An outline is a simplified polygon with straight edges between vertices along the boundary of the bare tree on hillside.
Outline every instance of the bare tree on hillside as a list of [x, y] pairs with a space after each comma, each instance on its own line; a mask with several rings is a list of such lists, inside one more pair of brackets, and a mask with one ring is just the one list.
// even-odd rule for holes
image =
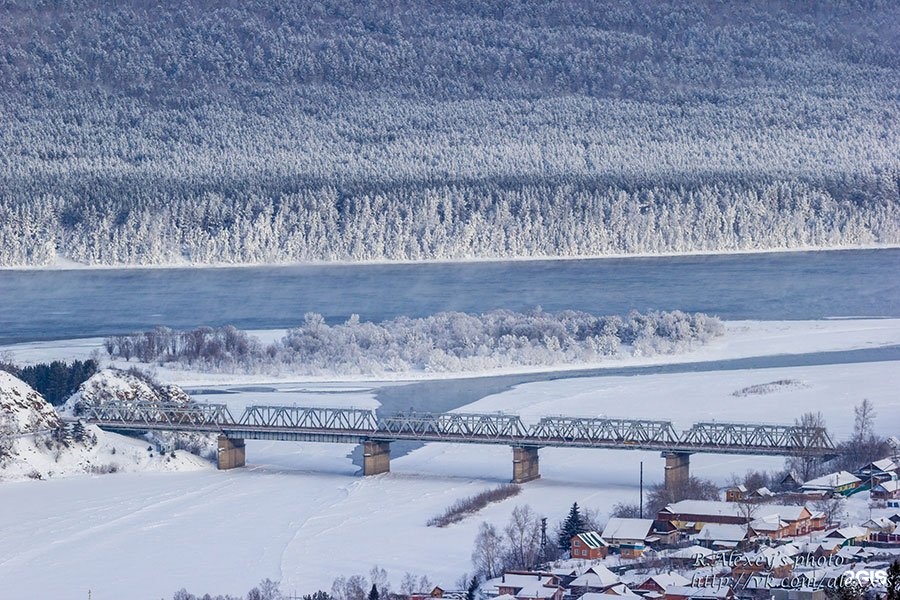
[[[481, 575], [484, 579], [489, 579], [499, 575], [503, 568], [504, 545], [502, 538], [494, 526], [486, 522], [482, 522], [475, 540], [472, 561], [477, 574]], [[404, 586], [407, 582], [404, 578]]]
[[536, 565], [540, 552], [540, 519], [527, 504], [514, 508], [509, 522], [504, 530], [508, 543], [508, 555], [511, 568], [523, 568], [528, 569]]

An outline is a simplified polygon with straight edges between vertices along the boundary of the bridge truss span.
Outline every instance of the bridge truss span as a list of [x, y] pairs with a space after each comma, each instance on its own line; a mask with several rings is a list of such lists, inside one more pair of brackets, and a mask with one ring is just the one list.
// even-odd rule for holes
[[671, 421], [623, 418], [546, 416], [527, 426], [518, 415], [499, 413], [401, 413], [379, 418], [373, 410], [354, 408], [251, 405], [236, 420], [225, 404], [165, 403], [121, 400], [86, 407], [80, 418], [89, 423], [118, 430], [161, 430], [207, 432], [219, 435], [219, 467], [225, 469], [243, 466], [245, 461], [245, 439], [363, 444], [363, 471], [366, 476], [390, 471], [390, 442], [401, 441], [497, 444], [513, 448], [513, 482], [523, 483], [540, 477], [538, 450], [545, 447], [645, 450], [661, 452], [666, 459], [666, 485], [676, 490], [688, 477], [690, 454], [702, 453], [783, 456], [834, 456], [835, 447], [824, 428], [783, 425], [705, 421], [679, 432]]

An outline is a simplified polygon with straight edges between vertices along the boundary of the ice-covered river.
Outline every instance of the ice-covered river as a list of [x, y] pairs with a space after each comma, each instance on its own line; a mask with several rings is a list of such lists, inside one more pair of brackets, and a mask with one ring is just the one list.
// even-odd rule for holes
[[128, 332], [161, 324], [177, 328], [230, 324], [253, 329], [289, 327], [300, 322], [305, 311], [320, 312], [332, 323], [357, 312], [364, 320], [381, 320], [399, 315], [420, 316], [444, 310], [479, 312], [497, 308], [526, 309], [540, 305], [546, 310], [578, 309], [599, 313], [623, 313], [631, 309], [676, 309], [708, 312], [729, 319], [812, 319], [843, 316], [900, 316], [900, 249], [847, 251], [550, 261], [214, 268], [17, 271], [0, 271], [0, 344], [31, 340], [85, 337]]

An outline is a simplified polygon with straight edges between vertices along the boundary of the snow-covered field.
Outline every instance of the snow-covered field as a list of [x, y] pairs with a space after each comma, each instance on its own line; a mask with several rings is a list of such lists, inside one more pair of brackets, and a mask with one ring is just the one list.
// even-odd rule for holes
[[[444, 529], [427, 528], [424, 523], [458, 499], [507, 481], [511, 474], [511, 450], [506, 447], [429, 444], [392, 461], [392, 473], [363, 479], [349, 458], [351, 445], [247, 442], [248, 468], [228, 472], [137, 473], [0, 483], [0, 597], [86, 598], [89, 589], [93, 599], [170, 597], [181, 586], [198, 592], [242, 593], [264, 577], [282, 580], [286, 592], [308, 593], [329, 588], [336, 575], [366, 574], [374, 564], [386, 569], [396, 584], [405, 571], [427, 575], [438, 584], [451, 585], [470, 568], [471, 544], [482, 519], [502, 525], [515, 505], [527, 503], [556, 523], [572, 503], [607, 511], [618, 501], [637, 502], [639, 462], [643, 461], [646, 483], [661, 481], [663, 462], [658, 453], [548, 449], [541, 450], [542, 479], [525, 485], [520, 496], [490, 506], [478, 515]], [[701, 419], [789, 422], [806, 410], [821, 410], [838, 439], [851, 431], [854, 403], [868, 397], [877, 411], [876, 429], [884, 435], [900, 432], [900, 369], [895, 361], [838, 365], [565, 379], [524, 384], [465, 406], [465, 410], [514, 412], [529, 420], [548, 413], [671, 418], [680, 427]], [[628, 361], [669, 362], [874, 347], [900, 343], [900, 320], [842, 320], [816, 322], [730, 323], [728, 336], [690, 355]], [[298, 390], [303, 403], [374, 406], [374, 387], [279, 382], [264, 398], [283, 402]], [[691, 472], [725, 484], [732, 473], [781, 467], [779, 459], [694, 455]], [[53, 344], [32, 344], [10, 348], [16, 360], [45, 360], [50, 357], [73, 358], [72, 347], [89, 354], [93, 344], [78, 341], [58, 353]], [[159, 375], [194, 384], [228, 383], [245, 378], [159, 371]], [[258, 392], [248, 390], [214, 397], [237, 406], [258, 398]], [[759, 394], [733, 395], [741, 389], [780, 380], [794, 381]]]

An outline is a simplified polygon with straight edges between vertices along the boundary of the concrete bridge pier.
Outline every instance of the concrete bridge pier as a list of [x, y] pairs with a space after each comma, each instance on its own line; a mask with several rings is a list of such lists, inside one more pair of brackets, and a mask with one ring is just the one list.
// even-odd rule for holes
[[245, 466], [246, 451], [245, 450], [245, 440], [236, 438], [230, 438], [222, 434], [218, 438], [218, 448], [217, 469], [224, 470]]
[[513, 472], [512, 483], [522, 484], [540, 478], [539, 467], [539, 447], [533, 446], [513, 446]]
[[366, 476], [390, 472], [390, 442], [382, 441], [365, 441], [363, 444], [363, 475]]
[[670, 492], [677, 500], [682, 499], [678, 497], [686, 490], [690, 475], [689, 476], [690, 453], [678, 452], [665, 452], [661, 454], [666, 459], [664, 481], [666, 490]]

